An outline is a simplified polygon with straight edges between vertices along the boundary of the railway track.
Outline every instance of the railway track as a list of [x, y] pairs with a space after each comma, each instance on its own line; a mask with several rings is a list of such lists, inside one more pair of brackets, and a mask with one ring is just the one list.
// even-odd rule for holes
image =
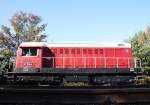
[[4, 85], [6, 86], [0, 86], [0, 104], [7, 105], [33, 105], [80, 105], [127, 105], [150, 105], [150, 88], [149, 86], [145, 86], [137, 87], [139, 86], [131, 87], [105, 87], [58, 87], [40, 87], [20, 86], [8, 86]]

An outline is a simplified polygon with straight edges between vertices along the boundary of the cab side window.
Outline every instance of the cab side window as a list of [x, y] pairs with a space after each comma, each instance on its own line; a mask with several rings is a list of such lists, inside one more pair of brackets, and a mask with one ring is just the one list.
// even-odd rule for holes
[[37, 48], [22, 48], [22, 56], [37, 56]]
[[22, 48], [22, 56], [29, 56], [30, 52], [29, 54], [29, 48]]
[[30, 48], [30, 56], [37, 56], [37, 48]]

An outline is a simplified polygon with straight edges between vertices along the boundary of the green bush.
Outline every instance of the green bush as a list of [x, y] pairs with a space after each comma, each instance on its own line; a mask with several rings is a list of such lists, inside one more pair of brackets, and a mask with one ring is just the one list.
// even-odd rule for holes
[[150, 76], [150, 67], [146, 67], [145, 69], [144, 67], [144, 74]]

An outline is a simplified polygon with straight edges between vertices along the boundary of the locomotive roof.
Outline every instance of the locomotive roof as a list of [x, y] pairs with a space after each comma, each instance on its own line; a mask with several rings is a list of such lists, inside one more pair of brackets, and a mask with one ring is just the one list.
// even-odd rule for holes
[[52, 43], [38, 42], [24, 42], [20, 44], [20, 47], [112, 47], [127, 48], [131, 48], [131, 45], [128, 43], [120, 43], [122, 44], [118, 43], [99, 43], [101, 44], [95, 43], [56, 43], [50, 42]]
[[24, 42], [22, 43], [21, 43], [19, 47], [41, 47], [46, 46], [48, 45], [44, 42]]

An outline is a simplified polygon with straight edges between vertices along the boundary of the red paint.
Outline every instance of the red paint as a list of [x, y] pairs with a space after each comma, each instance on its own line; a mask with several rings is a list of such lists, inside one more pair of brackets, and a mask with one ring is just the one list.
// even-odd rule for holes
[[[131, 48], [119, 47], [97, 47], [99, 48], [93, 47], [50, 47], [50, 48], [42, 46], [36, 47], [38, 52], [38, 55], [36, 56], [22, 56], [22, 47], [20, 48], [19, 46], [17, 54], [16, 68], [58, 68], [133, 68], [134, 66], [133, 58], [132, 56], [132, 52]], [[32, 65], [30, 65], [30, 63], [31, 61]], [[26, 47], [30, 47], [28, 46], [23, 46]], [[28, 63], [29, 63], [29, 64], [25, 64]]]

